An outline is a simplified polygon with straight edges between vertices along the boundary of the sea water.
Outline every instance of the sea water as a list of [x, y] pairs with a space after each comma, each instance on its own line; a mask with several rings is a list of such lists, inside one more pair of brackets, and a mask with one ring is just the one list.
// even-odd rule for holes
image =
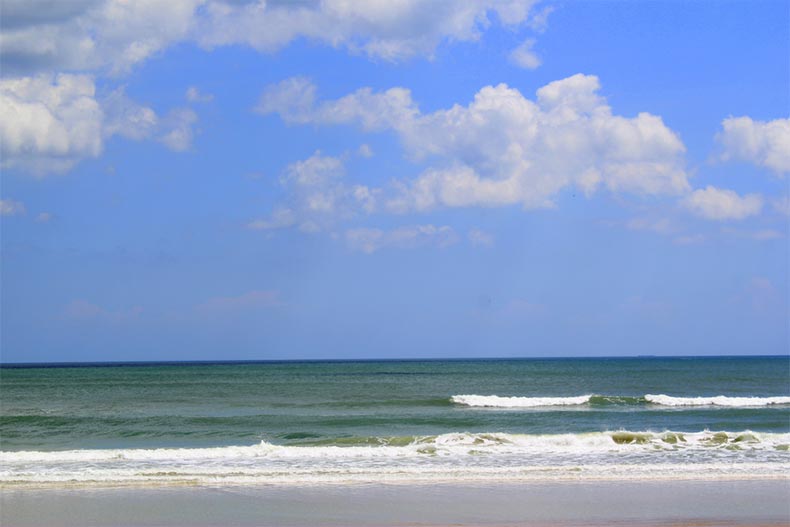
[[694, 479], [717, 478], [758, 479], [785, 478], [790, 470], [790, 359], [786, 357], [715, 357], [707, 358], [631, 358], [303, 362], [38, 365], [4, 365], [0, 372], [0, 485], [13, 488], [35, 485], [289, 484], [353, 482], [498, 481], [593, 479]]

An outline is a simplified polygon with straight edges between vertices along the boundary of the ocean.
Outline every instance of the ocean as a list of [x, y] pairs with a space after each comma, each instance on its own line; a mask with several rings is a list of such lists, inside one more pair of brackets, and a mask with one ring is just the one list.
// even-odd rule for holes
[[782, 479], [790, 472], [790, 361], [789, 357], [623, 358], [381, 361], [5, 365], [0, 370], [0, 485], [7, 488], [56, 485], [198, 485], [452, 482], [665, 479]]

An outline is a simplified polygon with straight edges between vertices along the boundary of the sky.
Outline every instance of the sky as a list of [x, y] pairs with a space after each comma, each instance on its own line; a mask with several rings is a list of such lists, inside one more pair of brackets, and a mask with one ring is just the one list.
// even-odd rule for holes
[[776, 354], [789, 353], [790, 1], [663, 2], [515, 0], [267, 1], [259, 0], [1, 0], [0, 5], [0, 197], [1, 227], [0, 358], [3, 362]]

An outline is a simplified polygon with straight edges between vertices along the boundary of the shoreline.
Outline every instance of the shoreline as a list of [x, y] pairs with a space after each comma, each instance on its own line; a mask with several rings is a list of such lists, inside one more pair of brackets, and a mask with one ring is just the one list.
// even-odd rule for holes
[[785, 482], [790, 485], [790, 473], [752, 474], [715, 474], [708, 476], [697, 473], [683, 473], [682, 469], [675, 473], [655, 475], [647, 479], [643, 474], [627, 475], [619, 474], [608, 477], [599, 475], [557, 476], [550, 477], [528, 476], [504, 478], [500, 475], [468, 476], [463, 478], [441, 477], [377, 478], [365, 477], [357, 479], [329, 479], [315, 480], [299, 479], [287, 480], [274, 478], [267, 482], [258, 479], [246, 482], [237, 480], [221, 481], [212, 481], [192, 479], [172, 480], [122, 481], [115, 482], [99, 481], [68, 481], [33, 483], [0, 482], [0, 492], [13, 491], [34, 491], [105, 490], [123, 489], [132, 490], [181, 488], [202, 489], [225, 488], [231, 489], [280, 488], [363, 487], [373, 485], [392, 487], [427, 486], [524, 485], [646, 483], [664, 483], [669, 482], [700, 483], [719, 482], [723, 483], [752, 482]]
[[0, 522], [7, 527], [65, 527], [114, 525], [124, 527], [138, 526], [251, 527], [293, 526], [358, 527], [509, 525], [556, 526], [637, 525], [643, 526], [720, 525], [786, 525], [790, 520], [790, 480], [761, 480], [607, 481], [603, 482], [580, 481], [467, 484], [383, 484], [284, 486], [275, 485], [133, 488], [3, 489]]

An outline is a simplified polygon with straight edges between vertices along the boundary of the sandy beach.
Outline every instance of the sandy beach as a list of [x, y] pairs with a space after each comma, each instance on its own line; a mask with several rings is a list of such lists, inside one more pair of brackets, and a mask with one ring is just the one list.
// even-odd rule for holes
[[449, 485], [373, 485], [293, 487], [282, 486], [170, 488], [3, 490], [1, 519], [4, 527], [48, 526], [52, 527], [101, 526], [294, 526], [439, 526], [443, 525], [534, 526], [601, 526], [605, 525], [662, 526], [777, 526], [790, 524], [790, 481], [593, 482], [532, 484]]

